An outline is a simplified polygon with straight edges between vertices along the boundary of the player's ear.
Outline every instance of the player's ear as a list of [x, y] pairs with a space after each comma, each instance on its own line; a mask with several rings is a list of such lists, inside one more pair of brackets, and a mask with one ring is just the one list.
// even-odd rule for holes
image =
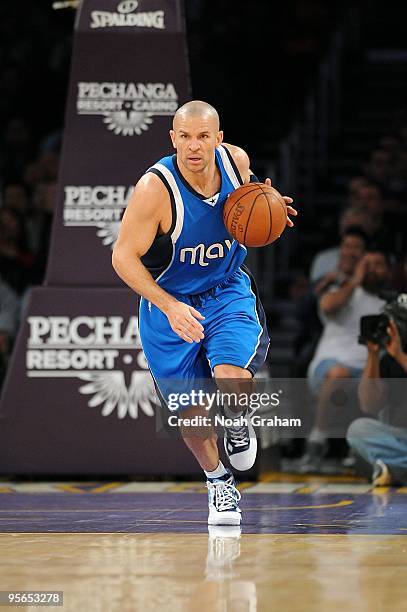
[[170, 130], [169, 133], [172, 143], [173, 146], [176, 150], [175, 139], [175, 134], [174, 130]]
[[219, 131], [217, 135], [216, 141], [218, 147], [223, 141], [223, 131]]

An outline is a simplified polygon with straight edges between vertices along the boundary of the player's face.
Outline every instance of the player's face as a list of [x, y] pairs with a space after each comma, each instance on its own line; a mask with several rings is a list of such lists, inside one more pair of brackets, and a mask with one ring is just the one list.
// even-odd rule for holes
[[219, 131], [217, 122], [213, 117], [209, 116], [191, 118], [179, 117], [174, 125], [174, 130], [171, 130], [170, 134], [173, 145], [177, 152], [178, 162], [192, 172], [202, 172], [214, 161], [215, 153], [215, 149], [222, 141], [223, 137], [223, 133]]

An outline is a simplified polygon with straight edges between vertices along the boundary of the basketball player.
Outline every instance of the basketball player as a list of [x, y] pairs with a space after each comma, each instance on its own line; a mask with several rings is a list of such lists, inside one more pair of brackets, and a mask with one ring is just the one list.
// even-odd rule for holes
[[[146, 171], [137, 184], [125, 212], [113, 254], [113, 266], [119, 276], [141, 297], [139, 313], [139, 330], [145, 356], [162, 400], [168, 404], [168, 380], [185, 380], [193, 386], [194, 380], [215, 378], [219, 382], [229, 379], [251, 379], [265, 360], [269, 343], [264, 312], [251, 277], [242, 265], [246, 255], [246, 248], [230, 238], [223, 222], [223, 206], [228, 194], [241, 185], [255, 179], [250, 169], [248, 156], [242, 149], [231, 145], [222, 145], [223, 135], [219, 128], [219, 115], [213, 107], [203, 101], [190, 101], [176, 111], [170, 136], [177, 154], [163, 158]], [[203, 430], [180, 426], [183, 438], [206, 474], [209, 497], [209, 525], [240, 525], [241, 515], [238, 503], [240, 498], [232, 473], [220, 463], [215, 431], [210, 427]], [[239, 470], [248, 470], [254, 464], [257, 448], [255, 433], [248, 419], [248, 423], [225, 430], [225, 448], [232, 466]], [[209, 415], [204, 407], [192, 406], [181, 413], [183, 418]], [[247, 414], [225, 407], [226, 416], [236, 418]], [[288, 205], [287, 210], [292, 216], [298, 213]], [[284, 197], [287, 204], [292, 203], [292, 198]], [[292, 221], [287, 217], [287, 225], [292, 226]]]

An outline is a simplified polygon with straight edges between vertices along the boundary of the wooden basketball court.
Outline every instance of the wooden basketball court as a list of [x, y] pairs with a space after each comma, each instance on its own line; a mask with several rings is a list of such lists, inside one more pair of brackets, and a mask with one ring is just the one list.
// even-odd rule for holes
[[407, 600], [407, 520], [405, 511], [406, 489], [372, 489], [368, 483], [345, 478], [310, 478], [268, 474], [258, 483], [242, 483], [243, 529], [212, 527], [208, 533], [206, 491], [201, 483], [4, 483], [0, 490], [0, 590], [37, 591], [64, 591], [64, 611], [201, 611], [226, 612], [284, 610], [303, 612], [321, 610], [383, 611], [403, 611]]

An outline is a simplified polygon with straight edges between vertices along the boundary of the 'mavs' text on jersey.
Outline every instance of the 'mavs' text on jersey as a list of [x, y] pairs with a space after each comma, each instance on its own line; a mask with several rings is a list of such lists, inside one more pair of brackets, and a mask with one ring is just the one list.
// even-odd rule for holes
[[225, 252], [227, 253], [231, 248], [232, 244], [231, 240], [227, 239], [222, 242], [216, 243], [206, 247], [204, 243], [201, 243], [194, 247], [187, 247], [180, 250], [179, 258], [181, 263], [188, 263], [192, 265], [197, 263], [201, 266], [208, 266], [210, 262], [204, 260], [207, 259], [216, 259], [225, 257]]

